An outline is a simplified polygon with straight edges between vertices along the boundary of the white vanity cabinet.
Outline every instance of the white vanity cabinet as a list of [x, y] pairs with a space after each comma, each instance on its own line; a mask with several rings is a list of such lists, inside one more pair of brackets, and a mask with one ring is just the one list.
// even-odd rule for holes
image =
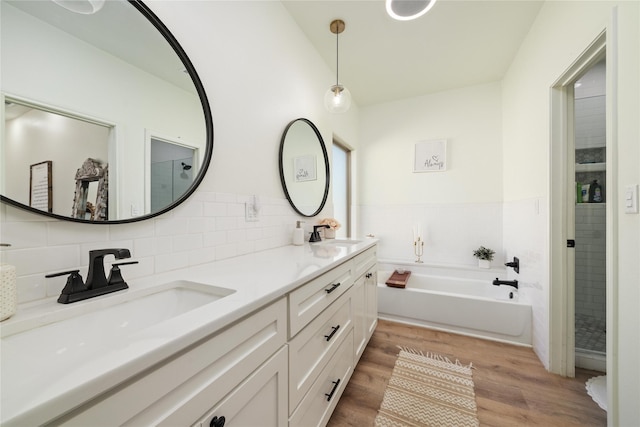
[[288, 379], [286, 345], [286, 299], [282, 298], [212, 337], [180, 353], [158, 367], [132, 379], [103, 396], [51, 424], [70, 426], [180, 426], [201, 425], [215, 416], [242, 419], [253, 412], [264, 411], [265, 417], [260, 419], [260, 426], [287, 426], [287, 393]]
[[355, 257], [353, 261], [355, 274], [353, 275], [356, 277], [353, 288], [354, 314], [354, 343], [355, 361], [357, 362], [362, 354], [377, 324], [377, 258], [376, 247], [373, 247]]
[[289, 397], [290, 427], [324, 426], [328, 421], [340, 397], [350, 378], [356, 363], [370, 338], [377, 320], [377, 285], [375, 281], [376, 251], [373, 247], [354, 257], [289, 294], [290, 324], [289, 355]]
[[328, 421], [353, 372], [354, 368], [370, 338], [377, 321], [376, 247], [374, 246], [354, 256], [348, 257], [340, 264], [292, 290], [275, 302], [271, 303], [140, 373], [89, 402], [51, 421], [46, 425], [83, 426], [168, 426], [219, 427], [223, 426], [298, 427], [324, 426]]

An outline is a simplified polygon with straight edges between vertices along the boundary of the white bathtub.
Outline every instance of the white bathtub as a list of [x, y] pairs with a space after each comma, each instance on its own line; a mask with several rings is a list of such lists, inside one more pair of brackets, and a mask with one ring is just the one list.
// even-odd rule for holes
[[[494, 340], [529, 346], [532, 344], [532, 312], [531, 305], [525, 302], [519, 301], [518, 291], [510, 286], [494, 286], [491, 281], [497, 277], [504, 279], [507, 271], [483, 270], [472, 268], [456, 268], [410, 264], [380, 262], [378, 273], [378, 309], [380, 318], [424, 326], [436, 329]], [[406, 287], [402, 289], [389, 287], [384, 283], [398, 266], [412, 272]]]

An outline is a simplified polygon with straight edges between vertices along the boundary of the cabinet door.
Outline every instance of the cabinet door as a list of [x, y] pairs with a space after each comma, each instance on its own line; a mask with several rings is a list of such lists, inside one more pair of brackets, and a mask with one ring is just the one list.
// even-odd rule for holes
[[366, 322], [367, 315], [365, 310], [366, 306], [365, 285], [365, 278], [364, 275], [356, 280], [353, 286], [353, 292], [352, 301], [354, 313], [354, 349], [355, 361], [358, 361], [363, 352], [367, 342], [367, 334], [368, 326]]
[[282, 349], [266, 362], [230, 393], [218, 404], [213, 407], [202, 419], [193, 425], [193, 427], [220, 427], [225, 426], [232, 427], [236, 426], [241, 427], [286, 427], [288, 420], [287, 383], [288, 385], [287, 352], [286, 347]]
[[378, 294], [377, 265], [372, 266], [364, 276], [365, 300], [365, 331], [366, 341], [368, 342], [374, 331], [377, 325], [378, 311]]

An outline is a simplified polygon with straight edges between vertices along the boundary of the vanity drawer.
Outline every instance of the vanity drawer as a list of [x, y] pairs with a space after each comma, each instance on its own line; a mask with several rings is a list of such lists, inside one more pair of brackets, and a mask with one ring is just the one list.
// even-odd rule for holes
[[348, 382], [353, 371], [353, 334], [351, 330], [346, 338], [311, 387], [309, 391], [291, 417], [289, 421], [289, 427], [298, 427], [325, 426], [329, 419], [342, 393]]
[[339, 266], [317, 278], [303, 285], [289, 294], [289, 337], [293, 337], [326, 308], [348, 290], [353, 283], [352, 265], [351, 260]]
[[377, 264], [377, 250], [375, 246], [354, 257], [353, 261], [354, 269], [354, 278], [358, 278], [373, 266]]
[[289, 384], [289, 407], [291, 413], [312, 385], [316, 378], [345, 337], [353, 328], [352, 288], [323, 312], [290, 341], [289, 346], [290, 373]]
[[182, 425], [190, 425], [211, 408], [214, 403], [219, 401], [280, 348], [286, 343], [286, 300], [283, 298], [196, 346], [181, 353], [160, 366], [121, 385], [60, 420], [56, 421], [52, 425], [87, 426], [121, 426], [162, 425], [170, 421]]

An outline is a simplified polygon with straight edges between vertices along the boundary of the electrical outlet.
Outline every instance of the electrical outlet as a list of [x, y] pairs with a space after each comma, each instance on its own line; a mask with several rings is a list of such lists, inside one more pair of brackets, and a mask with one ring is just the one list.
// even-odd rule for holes
[[256, 208], [255, 204], [251, 203], [245, 203], [245, 221], [248, 222], [255, 222], [259, 221], [258, 209]]

